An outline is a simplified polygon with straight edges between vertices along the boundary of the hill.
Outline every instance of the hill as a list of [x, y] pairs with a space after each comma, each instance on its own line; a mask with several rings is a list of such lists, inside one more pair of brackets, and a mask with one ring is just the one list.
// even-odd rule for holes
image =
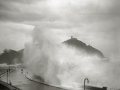
[[79, 40], [76, 40], [78, 39], [71, 36], [71, 39], [65, 41], [62, 43], [72, 48], [74, 48], [82, 52], [87, 55], [93, 55], [94, 56], [95, 55], [101, 58], [104, 58], [104, 54], [103, 56], [102, 52], [95, 48], [89, 45], [87, 45], [83, 42]]
[[6, 63], [7, 64], [13, 64], [22, 63], [22, 53], [21, 53], [18, 51], [12, 50], [8, 49], [10, 50], [5, 49], [4, 51], [0, 56], [0, 64]]
[[[64, 44], [71, 48], [74, 48], [79, 51], [85, 54], [86, 55], [95, 56], [95, 55], [101, 58], [104, 58], [104, 56], [101, 51], [89, 45], [87, 45], [83, 42], [79, 40], [76, 39], [78, 38], [70, 37], [72, 38], [65, 41], [61, 43]], [[7, 64], [13, 64], [22, 63], [22, 58], [24, 49], [17, 51], [9, 49], [8, 51], [6, 48], [2, 54], [0, 54], [0, 64], [6, 63]]]

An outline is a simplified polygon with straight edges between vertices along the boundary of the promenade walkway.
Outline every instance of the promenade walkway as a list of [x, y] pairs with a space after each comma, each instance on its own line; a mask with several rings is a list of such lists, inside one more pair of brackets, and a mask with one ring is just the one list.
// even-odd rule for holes
[[[7, 75], [7, 70], [4, 70], [4, 71], [0, 73], [0, 90], [20, 90], [20, 89], [12, 85], [7, 83], [7, 82], [1, 80], [2, 77]], [[16, 71], [15, 70], [15, 69], [11, 69], [10, 72]]]
[[[27, 73], [26, 69], [25, 71], [24, 69], [22, 73], [21, 69], [17, 69], [17, 70], [11, 73], [10, 74], [10, 78], [9, 79], [13, 86], [14, 86], [20, 89], [21, 90], [64, 90], [59, 88], [58, 88], [50, 86], [35, 82], [30, 80], [25, 77], [25, 73]], [[7, 78], [6, 75], [2, 77], [1, 80], [7, 82]]]
[[[82, 90], [85, 88], [81, 88], [75, 89], [76, 88], [69, 89], [69, 87], [65, 87], [61, 88], [59, 86], [53, 87], [53, 85], [47, 85], [41, 80], [33, 77], [35, 76], [30, 72], [25, 69], [24, 70], [20, 69], [15, 70], [14, 72], [10, 73], [10, 75], [9, 79], [12, 85], [12, 88], [11, 85], [7, 85], [7, 83], [5, 83], [7, 80], [7, 78], [5, 74], [1, 79], [1, 81], [2, 79], [1, 84], [9, 86], [10, 89], [11, 90], [69, 90], [67, 89], [72, 90]], [[87, 85], [86, 90], [105, 90], [104, 88], [100, 88], [88, 86]], [[9, 90], [9, 89], [0, 89], [1, 90]], [[5, 82], [2, 82], [3, 81]], [[18, 88], [15, 88], [16, 87]]]
[[20, 90], [20, 89], [7, 83], [0, 80], [0, 90]]

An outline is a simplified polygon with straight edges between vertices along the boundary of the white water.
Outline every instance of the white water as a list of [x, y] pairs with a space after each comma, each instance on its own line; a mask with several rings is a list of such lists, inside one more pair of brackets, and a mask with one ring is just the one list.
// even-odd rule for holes
[[77, 50], [73, 48], [70, 48], [61, 44], [59, 41], [61, 37], [58, 32], [54, 30], [50, 31], [47, 31], [35, 29], [33, 33], [33, 41], [25, 45], [24, 58], [24, 62], [26, 63], [26, 67], [30, 70], [35, 74], [39, 76], [44, 79], [45, 83], [48, 84], [63, 86], [67, 86], [71, 87], [76, 88], [80, 87], [83, 83], [85, 78], [87, 77], [90, 81], [90, 84], [88, 85], [99, 86], [104, 86], [115, 87], [119, 88], [120, 75], [119, 71], [120, 73], [119, 67], [120, 69], [119, 63], [106, 62], [105, 60], [101, 60], [99, 57], [95, 56], [88, 56], [82, 52]]

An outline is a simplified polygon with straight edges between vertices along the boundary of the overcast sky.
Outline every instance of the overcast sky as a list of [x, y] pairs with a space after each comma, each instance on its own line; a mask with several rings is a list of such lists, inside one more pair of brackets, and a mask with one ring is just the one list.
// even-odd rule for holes
[[32, 39], [31, 37], [31, 33], [34, 27], [38, 26], [42, 28], [46, 28], [43, 30], [50, 30], [52, 29], [57, 30], [62, 32], [60, 34], [63, 41], [73, 36], [86, 43], [102, 51], [104, 55], [108, 56], [107, 57], [111, 56], [115, 57], [114, 56], [119, 58], [120, 50], [120, 39], [119, 41], [120, 35], [120, 5], [120, 0], [0, 0], [0, 53], [5, 48], [17, 50], [24, 48], [24, 44]]

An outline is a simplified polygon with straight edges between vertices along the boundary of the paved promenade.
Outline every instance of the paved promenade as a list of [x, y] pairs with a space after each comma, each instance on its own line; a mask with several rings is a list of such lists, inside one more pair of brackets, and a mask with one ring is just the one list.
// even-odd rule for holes
[[7, 83], [0, 80], [0, 90], [20, 90], [20, 89]]
[[[23, 71], [22, 73], [21, 69], [17, 69], [17, 70], [11, 73], [10, 74], [10, 78], [9, 79], [12, 85], [20, 89], [21, 90], [64, 90], [59, 88], [58, 88], [50, 86], [35, 82], [30, 80], [25, 77], [25, 73], [27, 73], [27, 71], [23, 70]], [[7, 82], [7, 78], [5, 74], [1, 79], [3, 81]]]
[[[51, 86], [52, 85], [47, 85], [43, 83], [37, 79], [35, 77], [33, 80], [33, 76], [32, 73], [31, 73], [25, 69], [24, 70], [20, 69], [17, 69], [11, 73], [10, 73], [9, 77], [10, 76], [8, 79], [9, 79], [9, 82], [11, 82], [12, 86], [17, 87], [15, 90], [20, 90], [18, 89], [23, 90], [65, 90], [69, 88], [63, 88], [65, 89], [58, 87], [60, 86], [56, 87], [53, 87], [53, 85]], [[106, 90], [106, 89], [94, 87], [88, 86], [87, 85], [86, 90]], [[6, 75], [4, 75], [1, 79], [2, 81], [7, 82], [7, 79]], [[73, 88], [74, 89], [68, 89], [71, 90], [82, 90], [85, 88], [81, 88], [77, 89]], [[11, 90], [14, 90], [12, 87]]]

